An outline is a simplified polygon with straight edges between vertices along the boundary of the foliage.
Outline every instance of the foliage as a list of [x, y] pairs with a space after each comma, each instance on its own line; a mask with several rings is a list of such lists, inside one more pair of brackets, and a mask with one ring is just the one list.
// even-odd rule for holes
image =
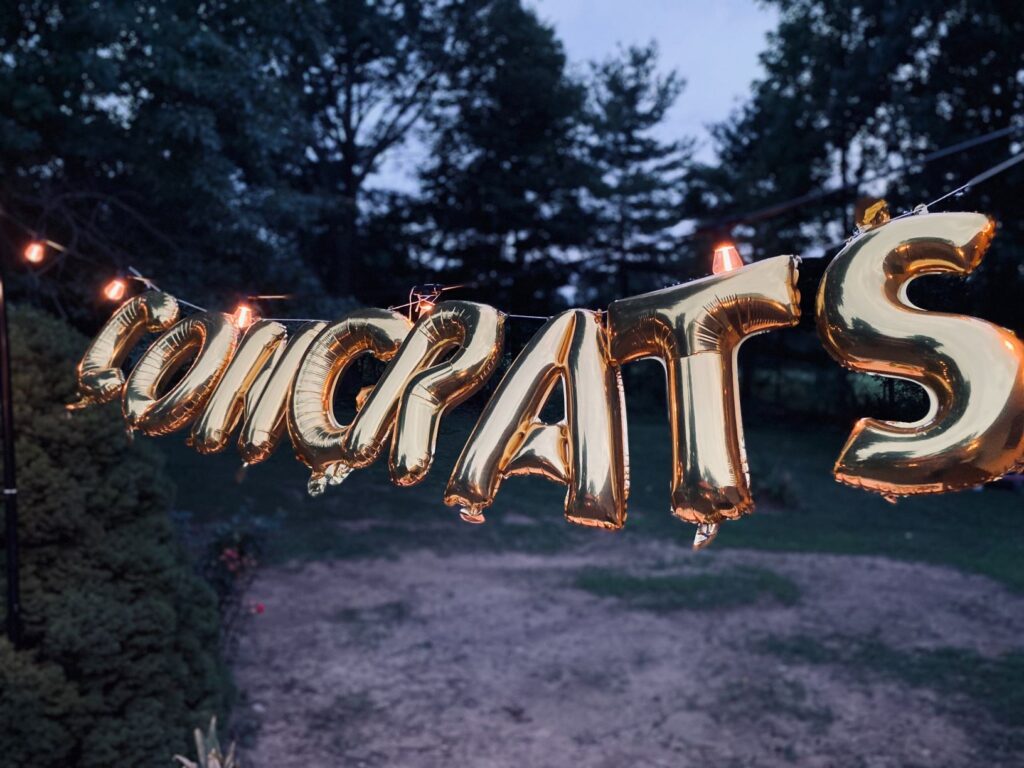
[[581, 197], [590, 173], [581, 156], [579, 129], [584, 102], [584, 88], [568, 77], [563, 47], [553, 31], [517, 0], [495, 0], [465, 19], [447, 73], [449, 83], [431, 125], [430, 158], [421, 174], [423, 251], [421, 261], [441, 264], [441, 275], [451, 282], [475, 281], [500, 296], [515, 311], [529, 312], [557, 301], [556, 289], [567, 280], [566, 253], [583, 244], [586, 237]]
[[[661, 141], [653, 132], [661, 125], [685, 84], [673, 71], [663, 76], [658, 73], [658, 52], [655, 43], [643, 47], [633, 46], [592, 67], [588, 124], [588, 153], [596, 175], [587, 204], [594, 214], [585, 273], [577, 280], [597, 286], [596, 296], [587, 296], [585, 301], [608, 301], [646, 289], [663, 287], [656, 282], [652, 285], [650, 272], [667, 273], [678, 268], [677, 238], [673, 231], [680, 221], [686, 170], [690, 160], [691, 143], [685, 140]], [[606, 290], [609, 275], [614, 281], [614, 291]]]
[[16, 652], [0, 641], [0, 723], [0, 752], [13, 765], [57, 766], [166, 765], [168, 755], [181, 750], [189, 727], [224, 707], [228, 684], [218, 658], [218, 618], [213, 594], [184, 561], [166, 514], [171, 492], [156, 454], [142, 445], [130, 447], [117, 419], [105, 408], [80, 412], [70, 421], [61, 406], [74, 395], [70, 364], [86, 342], [60, 321], [36, 311], [20, 310], [12, 316], [13, 373], [22, 547], [22, 597], [26, 650]]
[[309, 231], [299, 235], [312, 267], [333, 293], [356, 293], [356, 283], [375, 282], [360, 268], [372, 265], [364, 251], [375, 218], [402, 208], [401, 196], [387, 198], [385, 211], [374, 210], [381, 198], [372, 195], [366, 182], [392, 151], [400, 148], [436, 105], [459, 18], [481, 3], [475, 0], [349, 0], [326, 3], [315, 0], [301, 0], [290, 7], [275, 61], [290, 89], [298, 95], [297, 112], [310, 126], [306, 141], [289, 161], [292, 184], [315, 201]]
[[[751, 98], [729, 119], [714, 128], [718, 160], [694, 171], [687, 208], [707, 226], [727, 230], [737, 225], [758, 256], [823, 248], [831, 254], [853, 230], [855, 202], [866, 195], [887, 197], [897, 213], [935, 199], [1015, 151], [1018, 133], [917, 164], [927, 154], [1017, 123], [1024, 97], [1024, 56], [1016, 42], [1024, 28], [1024, 7], [990, 0], [963, 0], [939, 4], [921, 1], [894, 4], [878, 0], [771, 0], [781, 17], [760, 59], [766, 75], [752, 84]], [[912, 290], [911, 297], [927, 306], [969, 311], [1011, 326], [1021, 321], [1019, 303], [1012, 300], [1020, 280], [1016, 267], [1024, 246], [1024, 209], [1015, 190], [1023, 178], [1019, 167], [973, 190], [968, 201], [957, 205], [993, 213], [1003, 224], [998, 239], [967, 293], [953, 281], [926, 281]], [[779, 210], [775, 205], [792, 198], [797, 204]]]
[[[288, 160], [305, 131], [292, 94], [273, 68], [275, 32], [285, 21], [263, 3], [239, 0], [142, 6], [128, 0], [108, 1], [100, 14], [92, 2], [5, 3], [0, 18], [0, 170], [0, 205], [48, 236], [106, 264], [111, 259], [122, 268], [132, 263], [198, 300], [217, 300], [214, 286], [315, 290], [303, 270], [294, 269], [294, 231], [303, 227], [308, 200], [286, 182]], [[60, 281], [46, 281], [77, 308], [83, 291], [91, 298], [107, 273], [73, 259], [60, 263]], [[18, 241], [25, 233], [7, 226], [5, 234]]]

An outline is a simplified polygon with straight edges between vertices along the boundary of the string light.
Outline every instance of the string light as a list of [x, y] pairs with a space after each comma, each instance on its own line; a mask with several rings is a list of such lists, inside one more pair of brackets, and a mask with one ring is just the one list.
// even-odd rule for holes
[[103, 290], [103, 294], [106, 299], [113, 302], [121, 300], [124, 296], [127, 290], [127, 285], [126, 281], [120, 278], [115, 278], [107, 283]]
[[33, 240], [28, 243], [25, 248], [23, 253], [25, 260], [31, 264], [38, 265], [44, 261], [46, 253], [46, 244], [40, 241]]
[[256, 316], [252, 308], [243, 303], [238, 305], [233, 316], [233, 321], [237, 328], [244, 330], [251, 326], [256, 320]]
[[724, 242], [716, 246], [714, 250], [713, 259], [712, 271], [715, 275], [733, 271], [743, 266], [743, 260], [735, 246], [732, 242]]

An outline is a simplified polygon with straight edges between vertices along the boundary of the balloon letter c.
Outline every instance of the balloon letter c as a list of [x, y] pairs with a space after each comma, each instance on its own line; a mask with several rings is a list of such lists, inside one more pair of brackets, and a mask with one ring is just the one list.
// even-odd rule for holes
[[[217, 312], [204, 312], [184, 319], [165, 332], [145, 353], [129, 377], [124, 388], [123, 411], [129, 430], [138, 429], [147, 435], [161, 435], [175, 431], [190, 422], [205, 404], [224, 372], [237, 346], [238, 331], [228, 315]], [[160, 395], [159, 390], [194, 353], [195, 357], [185, 375], [166, 394]]]
[[77, 369], [78, 399], [66, 405], [68, 411], [81, 409], [90, 405], [110, 402], [120, 397], [125, 380], [121, 367], [127, 354], [145, 333], [160, 333], [171, 327], [178, 319], [179, 309], [177, 301], [170, 295], [157, 291], [148, 291], [126, 301], [119, 306], [88, 347]]

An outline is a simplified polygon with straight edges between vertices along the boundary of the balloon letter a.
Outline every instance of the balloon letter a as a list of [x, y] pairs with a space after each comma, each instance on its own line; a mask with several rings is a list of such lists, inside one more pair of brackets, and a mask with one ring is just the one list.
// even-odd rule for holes
[[[624, 522], [628, 486], [625, 429], [620, 376], [610, 359], [606, 334], [595, 312], [572, 309], [551, 319], [533, 338], [510, 368], [483, 412], [450, 478], [445, 497], [446, 504], [462, 506], [465, 520], [482, 522], [482, 510], [492, 503], [503, 477], [520, 474], [536, 474], [569, 486], [565, 507], [569, 521], [597, 527], [620, 528]], [[558, 380], [562, 380], [565, 403], [565, 423], [544, 425], [537, 418]]]

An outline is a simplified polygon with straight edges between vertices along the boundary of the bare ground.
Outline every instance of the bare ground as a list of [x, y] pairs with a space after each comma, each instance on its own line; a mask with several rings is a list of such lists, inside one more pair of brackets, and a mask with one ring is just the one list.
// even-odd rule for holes
[[[246, 621], [239, 642], [234, 668], [242, 697], [234, 726], [244, 737], [244, 764], [250, 768], [329, 766], [489, 767], [557, 766], [610, 768], [620, 766], [1007, 766], [1024, 764], [1024, 746], [1004, 713], [990, 707], [971, 670], [987, 668], [999, 679], [999, 660], [1022, 650], [1024, 600], [993, 581], [945, 568], [866, 557], [726, 551], [692, 553], [676, 544], [596, 534], [586, 545], [551, 554], [476, 552], [444, 556], [413, 549], [391, 559], [345, 559], [264, 569], [249, 592], [267, 611]], [[912, 675], [920, 658], [973, 659], [961, 682], [942, 684]], [[711, 601], [672, 600], [674, 585], [711, 588]], [[753, 579], [742, 595], [729, 591], [737, 573]]]

